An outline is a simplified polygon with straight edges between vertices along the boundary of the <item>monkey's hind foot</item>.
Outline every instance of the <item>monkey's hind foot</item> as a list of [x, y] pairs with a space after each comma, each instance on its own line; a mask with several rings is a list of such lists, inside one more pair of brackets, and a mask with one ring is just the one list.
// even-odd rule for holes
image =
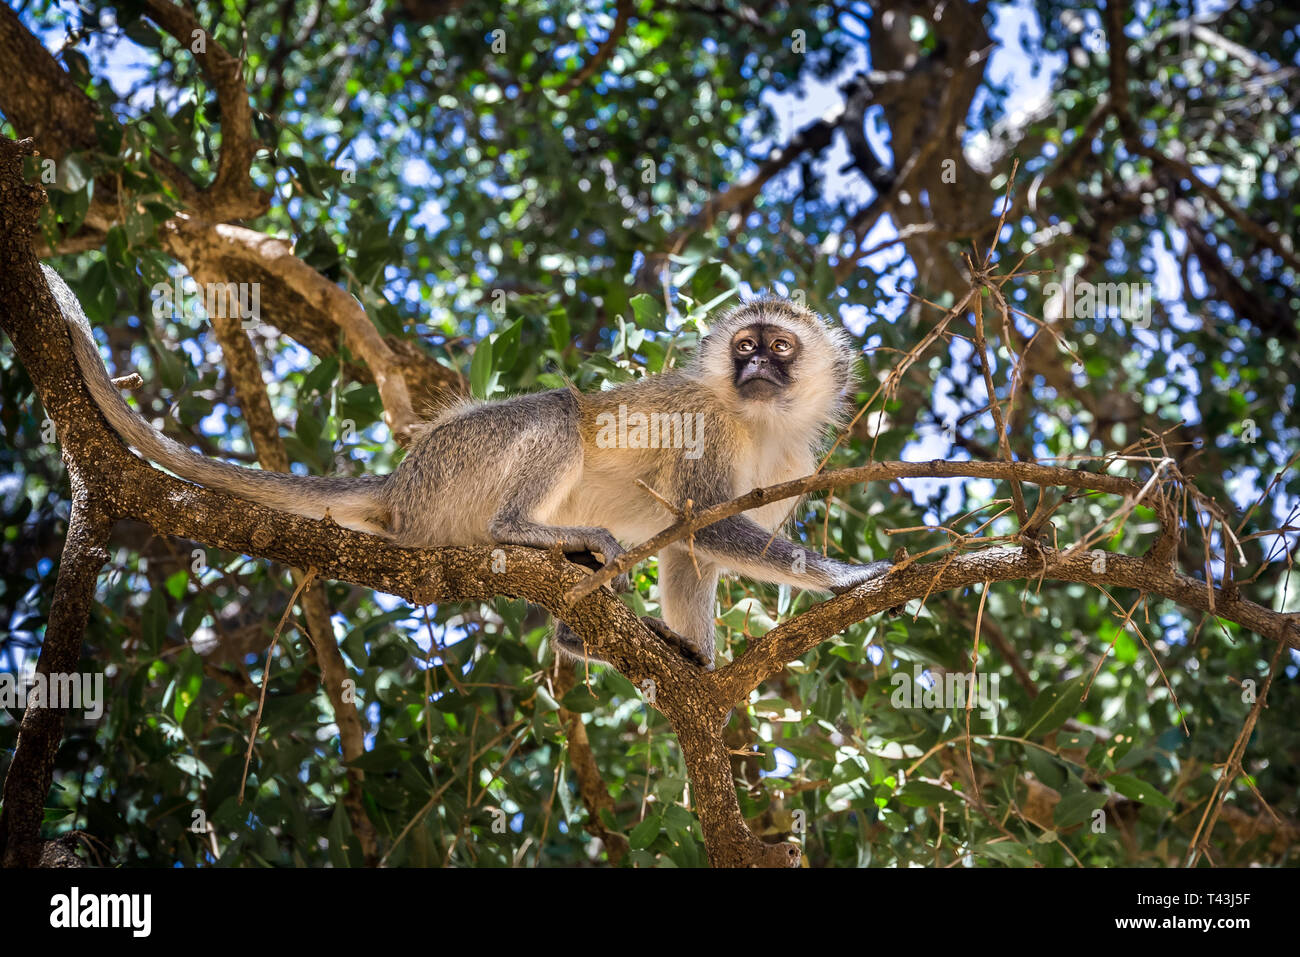
[[558, 657], [567, 661], [575, 661], [580, 664], [587, 662], [598, 664], [609, 664], [605, 660], [588, 653], [584, 641], [563, 622], [556, 620], [552, 642]]
[[[713, 670], [713, 662], [707, 659], [682, 636], [676, 633], [660, 619], [649, 616], [642, 616], [641, 621], [652, 633], [671, 647], [689, 662], [707, 670]], [[564, 659], [580, 663], [587, 662], [601, 664], [609, 664], [606, 660], [588, 653], [584, 641], [568, 626], [560, 621], [556, 621], [552, 642], [557, 654]]]
[[707, 658], [684, 637], [674, 631], [661, 619], [650, 616], [642, 616], [641, 621], [652, 633], [677, 651], [686, 660], [706, 670], [713, 670], [713, 662], [711, 658]]

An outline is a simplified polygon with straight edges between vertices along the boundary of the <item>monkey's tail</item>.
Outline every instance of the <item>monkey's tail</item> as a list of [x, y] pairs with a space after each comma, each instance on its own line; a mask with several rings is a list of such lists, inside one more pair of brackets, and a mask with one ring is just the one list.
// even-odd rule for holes
[[115, 431], [148, 460], [157, 462], [189, 481], [284, 511], [320, 519], [327, 509], [338, 524], [367, 531], [383, 531], [385, 511], [381, 496], [386, 477], [306, 477], [247, 468], [206, 458], [159, 432], [129, 406], [112, 381], [97, 348], [90, 325], [79, 302], [62, 278], [51, 267], [41, 264], [46, 280], [69, 329], [78, 365], [92, 397]]

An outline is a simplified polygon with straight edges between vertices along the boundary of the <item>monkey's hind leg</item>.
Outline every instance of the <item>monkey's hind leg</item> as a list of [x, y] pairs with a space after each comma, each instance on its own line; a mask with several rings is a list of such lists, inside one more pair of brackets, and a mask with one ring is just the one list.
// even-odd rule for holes
[[683, 648], [683, 655], [709, 669], [713, 668], [716, 650], [715, 623], [714, 614], [719, 568], [700, 553], [693, 556], [687, 545], [675, 544], [660, 552], [658, 566], [658, 594], [663, 620], [653, 619], [658, 625], [651, 625], [649, 620], [642, 618], [652, 630], [667, 642]]

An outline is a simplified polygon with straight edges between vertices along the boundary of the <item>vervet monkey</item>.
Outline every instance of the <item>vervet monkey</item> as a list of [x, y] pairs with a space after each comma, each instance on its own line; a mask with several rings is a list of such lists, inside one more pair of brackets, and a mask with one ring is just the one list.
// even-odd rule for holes
[[[69, 327], [77, 359], [93, 398], [119, 436], [146, 457], [193, 482], [284, 511], [319, 519], [327, 513], [342, 526], [383, 536], [408, 547], [501, 544], [598, 554], [607, 563], [623, 552], [619, 542], [642, 542], [673, 522], [674, 516], [635, 484], [639, 478], [670, 502], [708, 508], [752, 489], [812, 474], [828, 427], [838, 419], [853, 381], [854, 352], [843, 333], [800, 305], [766, 297], [734, 308], [715, 323], [685, 366], [595, 393], [559, 389], [493, 401], [462, 401], [417, 429], [405, 456], [389, 476], [305, 477], [252, 469], [205, 458], [158, 432], [130, 408], [110, 379], [81, 306], [59, 275], [42, 266]], [[653, 631], [700, 665], [711, 669], [715, 655], [714, 613], [717, 578], [723, 570], [756, 580], [839, 593], [886, 572], [891, 562], [850, 565], [772, 535], [790, 511], [789, 501], [778, 501], [696, 530], [692, 552], [686, 541], [669, 545], [658, 555], [661, 619], [646, 619]], [[562, 624], [554, 637], [559, 652], [582, 658], [583, 642]], [[617, 590], [629, 589], [626, 573], [612, 582]]]

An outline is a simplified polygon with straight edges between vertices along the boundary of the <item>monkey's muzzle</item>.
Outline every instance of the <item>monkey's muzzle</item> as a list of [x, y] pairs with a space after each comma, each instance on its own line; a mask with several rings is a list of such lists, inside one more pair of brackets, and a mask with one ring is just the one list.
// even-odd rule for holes
[[737, 374], [735, 382], [739, 393], [746, 398], [765, 398], [774, 395], [785, 387], [786, 382], [781, 370], [766, 358], [755, 356], [743, 365]]

